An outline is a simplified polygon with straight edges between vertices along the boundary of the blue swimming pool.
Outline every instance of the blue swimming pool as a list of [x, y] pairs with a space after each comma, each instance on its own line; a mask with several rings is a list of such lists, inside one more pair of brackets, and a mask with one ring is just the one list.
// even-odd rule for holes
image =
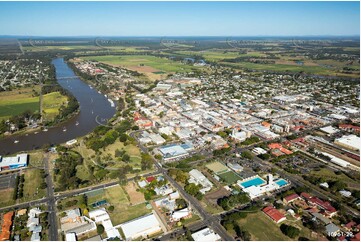
[[275, 183], [279, 185], [281, 187], [286, 185], [289, 183], [287, 181], [283, 179], [280, 179], [275, 182]]
[[257, 178], [254, 178], [250, 180], [243, 182], [239, 183], [245, 188], [247, 188], [254, 185], [254, 186], [258, 186], [267, 183], [264, 180], [259, 177], [255, 177]]

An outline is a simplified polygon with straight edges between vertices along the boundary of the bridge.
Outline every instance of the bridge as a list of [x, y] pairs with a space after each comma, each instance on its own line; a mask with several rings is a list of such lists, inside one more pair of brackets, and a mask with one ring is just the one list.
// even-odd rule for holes
[[63, 80], [76, 79], [80, 77], [76, 76], [71, 76], [69, 77], [57, 77], [58, 80]]

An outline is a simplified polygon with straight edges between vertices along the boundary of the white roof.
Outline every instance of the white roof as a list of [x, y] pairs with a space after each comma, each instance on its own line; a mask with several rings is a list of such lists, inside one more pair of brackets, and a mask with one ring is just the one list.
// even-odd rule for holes
[[217, 241], [221, 239], [221, 238], [218, 234], [214, 233], [214, 231], [208, 228], [206, 228], [204, 229], [194, 233], [191, 235], [195, 242], [196, 241], [206, 241], [204, 242], [213, 241]]
[[320, 128], [320, 130], [328, 134], [333, 134], [339, 132], [339, 130], [331, 126], [327, 126], [327, 127]]
[[355, 149], [355, 150], [359, 150], [360, 146], [360, 137], [359, 137], [355, 135], [347, 135], [349, 136], [344, 136], [340, 138], [335, 140], [336, 141], [340, 143], [351, 147]]
[[[11, 157], [3, 157], [0, 160], [0, 167], [16, 165], [27, 165], [27, 162], [28, 154], [18, 154], [18, 155]], [[0, 157], [1, 158], [1, 155]]]
[[68, 242], [72, 242], [77, 241], [76, 238], [75, 233], [66, 233], [66, 241]]
[[125, 223], [120, 225], [126, 238], [132, 238], [136, 235], [145, 232], [154, 228], [160, 227], [159, 221], [157, 219], [153, 213], [148, 215], [147, 215]]
[[96, 223], [97, 222], [98, 222], [109, 219], [109, 216], [105, 209], [106, 208], [99, 208], [101, 209], [94, 210], [89, 212], [89, 216], [90, 218], [94, 218]]
[[173, 220], [177, 221], [184, 217], [187, 217], [190, 213], [189, 209], [188, 208], [184, 208], [184, 209], [176, 211], [171, 215]]

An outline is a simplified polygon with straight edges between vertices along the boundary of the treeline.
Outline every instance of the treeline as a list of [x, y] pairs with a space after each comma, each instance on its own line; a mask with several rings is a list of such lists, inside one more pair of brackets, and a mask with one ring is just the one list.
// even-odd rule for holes
[[25, 180], [25, 176], [23, 173], [21, 176], [17, 175], [15, 182], [15, 186], [13, 196], [13, 200], [15, 200], [23, 198], [23, 189]]
[[250, 202], [250, 200], [248, 196], [244, 193], [240, 193], [238, 194], [234, 194], [227, 197], [223, 197], [218, 199], [217, 202], [217, 204], [223, 208], [225, 210], [230, 210], [230, 209], [246, 203]]

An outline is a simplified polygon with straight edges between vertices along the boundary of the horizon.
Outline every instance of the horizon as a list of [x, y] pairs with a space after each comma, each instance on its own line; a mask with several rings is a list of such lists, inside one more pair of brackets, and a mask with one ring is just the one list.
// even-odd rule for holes
[[0, 2], [0, 36], [72, 37], [159, 37], [163, 36], [180, 37], [222, 37], [226, 36], [239, 37], [279, 37], [300, 36], [304, 37], [313, 36], [360, 36], [360, 2]]

